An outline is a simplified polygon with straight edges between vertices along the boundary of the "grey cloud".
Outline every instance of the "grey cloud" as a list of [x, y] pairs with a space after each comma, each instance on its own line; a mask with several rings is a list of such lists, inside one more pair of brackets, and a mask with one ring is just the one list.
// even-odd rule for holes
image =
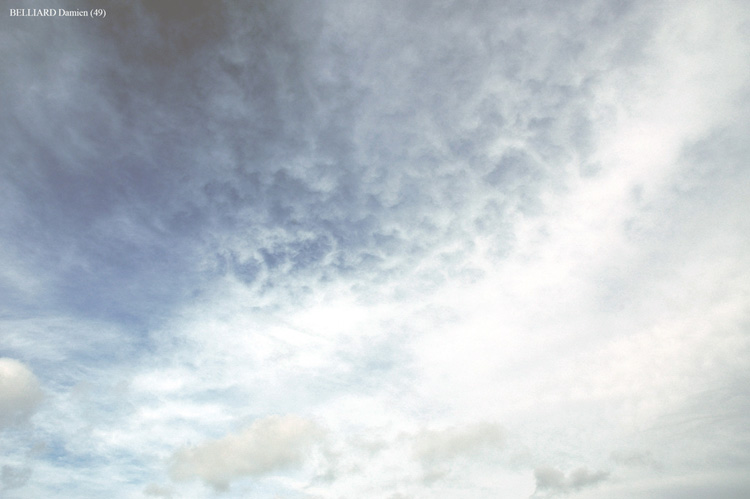
[[5, 490], [20, 488], [24, 486], [29, 480], [32, 473], [32, 469], [28, 467], [19, 467], [4, 465], [0, 474], [0, 480]]
[[599, 471], [591, 471], [586, 468], [578, 468], [566, 474], [557, 468], [549, 467], [539, 467], [534, 470], [534, 475], [536, 482], [536, 491], [535, 496], [540, 493], [559, 494], [565, 494], [596, 485], [606, 480], [609, 476], [609, 472]]
[[534, 469], [534, 474], [537, 486], [537, 489], [543, 490], [556, 489], [564, 489], [566, 480], [563, 472], [557, 469], [549, 467], [542, 467]]
[[313, 447], [323, 439], [322, 429], [313, 422], [294, 416], [269, 416], [255, 421], [246, 429], [238, 433], [228, 435], [220, 439], [209, 441], [199, 445], [180, 449], [173, 454], [171, 461], [170, 473], [173, 479], [181, 481], [199, 478], [217, 490], [227, 490], [231, 481], [245, 477], [261, 476], [270, 473], [279, 472], [301, 465]]
[[[578, 74], [591, 70], [584, 53], [615, 24], [630, 22], [627, 11], [611, 11], [605, 4], [569, 15], [590, 29], [556, 22], [542, 8], [479, 3], [418, 8], [396, 4], [386, 16], [373, 6], [323, 2], [319, 5], [270, 3], [209, 5], [199, 2], [152, 5], [146, 2], [123, 5], [110, 3], [108, 22], [73, 31], [58, 23], [49, 34], [36, 29], [5, 40], [16, 69], [1, 90], [11, 106], [3, 135], [12, 146], [5, 163], [18, 202], [2, 233], [24, 268], [45, 278], [44, 303], [91, 316], [153, 321], [182, 300], [199, 293], [208, 280], [230, 273], [261, 291], [285, 289], [291, 293], [341, 275], [373, 280], [395, 270], [409, 271], [443, 243], [481, 228], [502, 249], [512, 236], [499, 229], [512, 211], [535, 209], [537, 195], [558, 176], [548, 165], [582, 147], [588, 118], [580, 107], [588, 100], [589, 84], [579, 85]], [[497, 158], [489, 151], [499, 138], [518, 143]], [[521, 65], [523, 54], [532, 54], [541, 67]], [[528, 8], [542, 17], [532, 23], [519, 13]], [[533, 160], [520, 148], [534, 147], [540, 157]], [[465, 269], [448, 267], [443, 270], [458, 275]]]
[[[173, 74], [156, 69], [163, 66], [139, 67], [121, 51], [134, 50], [146, 60], [150, 54], [163, 54], [170, 40], [136, 50], [150, 39], [152, 17], [135, 3], [128, 8], [113, 8], [111, 22], [96, 26], [68, 28], [65, 24], [28, 25], [5, 43], [17, 64], [1, 91], [12, 105], [2, 133], [13, 146], [4, 158], [3, 173], [20, 202], [2, 233], [18, 254], [23, 254], [23, 265], [46, 279], [46, 293], [37, 293], [35, 302], [101, 317], [142, 318], [179, 298], [191, 274], [183, 272], [196, 255], [189, 242], [190, 230], [179, 223], [186, 210], [176, 195], [180, 190], [173, 166], [187, 163], [188, 157], [184, 155], [189, 119], [179, 126], [181, 113], [169, 112], [169, 105], [181, 105], [163, 96], [187, 97], [185, 89], [151, 79]], [[181, 23], [183, 31], [209, 19], [212, 9], [206, 13], [177, 9], [193, 18]], [[164, 94], [152, 96], [164, 104], [155, 105], [146, 89], [165, 89]], [[168, 23], [164, 28], [167, 37], [180, 30]], [[165, 246], [160, 240], [162, 235], [173, 236]], [[48, 50], [42, 50], [32, 40], [45, 44]], [[176, 57], [184, 65], [190, 58]], [[192, 35], [184, 40], [201, 39]]]
[[591, 471], [585, 468], [579, 468], [571, 471], [567, 478], [568, 487], [575, 490], [594, 485], [608, 478], [609, 474], [608, 472], [600, 471]]

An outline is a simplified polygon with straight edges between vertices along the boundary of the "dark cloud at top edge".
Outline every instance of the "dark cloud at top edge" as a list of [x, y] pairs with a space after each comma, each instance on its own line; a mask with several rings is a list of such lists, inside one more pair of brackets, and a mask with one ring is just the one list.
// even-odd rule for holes
[[[518, 169], [488, 158], [488, 147], [503, 134], [531, 133], [530, 145], [547, 160], [564, 151], [566, 140], [586, 132], [586, 116], [576, 110], [587, 97], [580, 89], [532, 73], [507, 74], [504, 64], [538, 46], [565, 47], [573, 26], [549, 34], [532, 32], [524, 14], [483, 6], [424, 11], [401, 20], [396, 16], [347, 15], [351, 8], [323, 3], [321, 9], [262, 2], [250, 4], [163, 3], [107, 4], [108, 20], [78, 33], [56, 26], [60, 39], [52, 53], [67, 56], [32, 66], [21, 59], [35, 49], [33, 44], [18, 55], [14, 83], [37, 82], [30, 95], [10, 86], [3, 91], [13, 99], [25, 94], [26, 106], [13, 108], [4, 133], [17, 147], [11, 152], [10, 176], [26, 205], [6, 235], [15, 238], [18, 253], [34, 248], [24, 259], [51, 277], [57, 302], [81, 312], [150, 315], [157, 308], [179, 301], [199, 289], [201, 280], [232, 271], [251, 283], [282, 274], [318, 276], [358, 269], [365, 280], [396, 254], [409, 255], [400, 265], [419, 260], [455, 229], [428, 222], [436, 210], [446, 210], [460, 227], [461, 217], [474, 218], [484, 199], [504, 208], [482, 212], [499, 221], [477, 220], [473, 227], [500, 227], [507, 210], [533, 206], [537, 193], [556, 174], [539, 166]], [[486, 94], [487, 80], [500, 76], [518, 94], [509, 99], [502, 91]], [[558, 71], [564, 83], [568, 69], [553, 62], [544, 72]], [[494, 22], [517, 23], [508, 33]], [[374, 25], [381, 31], [377, 37], [367, 35]], [[464, 124], [482, 116], [479, 127]], [[576, 117], [568, 123], [560, 118], [572, 112]], [[486, 185], [472, 178], [485, 175]], [[392, 245], [377, 243], [390, 237]]]

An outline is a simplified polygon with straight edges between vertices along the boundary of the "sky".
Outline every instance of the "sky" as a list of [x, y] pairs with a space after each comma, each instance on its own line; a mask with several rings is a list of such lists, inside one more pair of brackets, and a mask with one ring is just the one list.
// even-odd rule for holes
[[13, 16], [0, 12], [0, 493], [8, 498], [229, 498], [291, 499], [568, 498], [750, 498], [750, 138], [750, 4], [741, 0], [413, 1], [47, 1], [16, 0], [10, 8], [106, 9], [106, 18]]

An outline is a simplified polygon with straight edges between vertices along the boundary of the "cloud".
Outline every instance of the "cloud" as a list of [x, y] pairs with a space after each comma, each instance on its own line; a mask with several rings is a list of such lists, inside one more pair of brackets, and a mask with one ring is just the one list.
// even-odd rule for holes
[[[590, 85], [579, 85], [577, 72], [589, 70], [586, 53], [599, 51], [581, 41], [612, 37], [599, 22], [590, 34], [577, 28], [600, 13], [582, 7], [574, 24], [556, 23], [554, 17], [510, 15], [502, 6], [449, 7], [445, 11], [393, 5], [394, 13], [384, 17], [376, 8], [326, 2], [319, 8], [270, 2], [261, 9], [230, 1], [218, 9], [204, 9], [193, 3], [165, 9], [139, 3], [113, 7], [106, 32], [67, 29], [62, 25], [13, 33], [4, 45], [20, 66], [3, 94], [18, 125], [3, 130], [20, 174], [11, 180], [14, 204], [0, 216], [7, 217], [8, 250], [18, 261], [8, 282], [8, 298], [34, 275], [43, 291], [22, 296], [43, 297], [48, 307], [106, 319], [155, 320], [216, 277], [232, 276], [263, 294], [273, 290], [301, 293], [333, 278], [359, 275], [365, 283], [427, 262], [427, 256], [453, 240], [466, 245], [476, 224], [500, 249], [509, 246], [510, 233], [499, 230], [516, 211], [539, 206], [539, 196], [553, 181], [548, 162], [573, 154], [575, 145], [591, 134], [584, 106]], [[44, 46], [69, 47], [61, 58], [41, 49], [39, 64], [23, 63], [37, 56], [31, 40]], [[440, 265], [430, 264], [418, 278], [427, 287], [434, 283]], [[608, 22], [617, 27], [628, 18], [610, 14]], [[461, 272], [462, 260], [455, 260], [446, 272]], [[71, 127], [70, 115], [82, 118]]]
[[484, 422], [462, 427], [454, 427], [441, 430], [423, 430], [414, 437], [413, 450], [415, 457], [419, 460], [426, 463], [450, 460], [458, 457], [471, 456], [484, 450], [496, 449], [502, 447], [505, 441], [505, 431], [497, 424]]
[[32, 472], [31, 468], [27, 467], [16, 467], [7, 465], [3, 465], [0, 477], [0, 482], [2, 482], [3, 489], [11, 489], [23, 487], [28, 482]]
[[661, 465], [654, 456], [652, 452], [648, 451], [620, 450], [611, 453], [610, 458], [615, 464], [627, 467], [646, 467], [657, 468]]
[[0, 429], [24, 423], [34, 414], [42, 400], [43, 396], [38, 380], [29, 368], [19, 361], [8, 358], [0, 358]]
[[609, 473], [602, 471], [590, 471], [586, 468], [579, 468], [572, 471], [566, 476], [564, 472], [556, 468], [550, 467], [539, 467], [534, 470], [534, 475], [536, 482], [536, 491], [553, 494], [564, 494], [593, 486], [602, 482], [608, 478]]
[[[499, 424], [482, 422], [464, 426], [457, 426], [439, 430], [423, 430], [412, 437], [412, 453], [423, 469], [422, 480], [425, 484], [430, 485], [446, 477], [452, 470], [456, 460], [472, 460], [481, 458], [485, 461], [492, 460], [490, 453], [503, 447], [505, 443], [505, 431]], [[467, 463], [461, 462], [462, 467]]]
[[166, 498], [168, 499], [173, 497], [173, 491], [171, 488], [162, 486], [153, 483], [146, 486], [143, 491], [144, 495], [149, 496]]
[[[329, 477], [318, 492], [321, 497], [498, 497], [527, 497], [535, 486], [529, 463], [596, 462], [616, 449], [635, 449], [659, 461], [664, 477], [692, 475], [695, 468], [748, 468], [747, 396], [748, 210], [748, 4], [739, 0], [532, 2], [522, 0], [421, 2], [222, 2], [207, 9], [198, 2], [103, 2], [109, 16], [102, 24], [2, 17], [0, 35], [2, 120], [0, 171], [0, 313], [5, 357], [33, 360], [49, 398], [32, 421], [47, 450], [33, 457], [35, 496], [98, 496], [101, 485], [121, 476], [121, 498], [141, 494], [170, 455], [176, 496], [199, 497], [203, 482], [217, 488], [279, 487], [263, 496], [299, 496], [315, 476]], [[337, 462], [319, 455], [303, 424], [265, 418], [239, 432], [233, 422], [286, 413], [307, 414], [326, 428], [326, 446], [338, 441]], [[538, 494], [588, 489], [598, 472], [539, 469]], [[643, 456], [611, 457], [625, 481], [660, 472]], [[32, 458], [17, 431], [3, 431], [1, 444], [10, 465]], [[293, 480], [270, 475], [305, 464]], [[491, 424], [463, 425], [464, 421], [501, 421], [508, 432]], [[521, 446], [529, 451], [520, 464], [510, 456]], [[352, 445], [356, 439], [374, 442], [380, 448]], [[280, 426], [299, 429], [284, 438]]]
[[269, 416], [255, 421], [246, 429], [241, 432], [195, 446], [180, 449], [173, 454], [171, 461], [170, 474], [174, 480], [181, 481], [199, 478], [217, 490], [226, 490], [232, 480], [247, 477], [256, 477], [302, 465], [313, 447], [323, 439], [322, 429], [311, 421], [295, 416]]
[[563, 472], [557, 469], [549, 467], [543, 467], [534, 469], [534, 474], [538, 490], [561, 489], [565, 488], [565, 476]]

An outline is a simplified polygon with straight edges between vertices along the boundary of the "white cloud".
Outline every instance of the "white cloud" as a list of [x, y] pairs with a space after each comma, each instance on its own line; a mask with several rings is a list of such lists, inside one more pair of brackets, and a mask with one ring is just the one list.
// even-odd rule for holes
[[259, 476], [288, 469], [302, 464], [315, 444], [321, 442], [323, 435], [322, 429], [311, 421], [295, 416], [270, 416], [254, 421], [246, 430], [191, 447], [182, 448], [175, 452], [172, 458], [170, 472], [173, 479], [180, 481], [199, 478], [218, 490], [226, 490], [232, 480], [247, 477]]
[[21, 424], [27, 421], [34, 413], [42, 400], [43, 396], [38, 380], [29, 368], [19, 361], [8, 358], [0, 358], [0, 428]]
[[[687, 474], [701, 466], [746, 468], [748, 282], [745, 114], [739, 98], [748, 84], [747, 6], [738, 1], [645, 3], [612, 1], [528, 7], [525, 2], [392, 5], [396, 14], [335, 1], [314, 13], [300, 8], [248, 10], [228, 2], [228, 37], [183, 58], [167, 72], [137, 56], [141, 43], [181, 25], [164, 18], [128, 37], [75, 63], [50, 51], [38, 65], [22, 54], [8, 101], [22, 103], [7, 114], [23, 126], [6, 127], [15, 164], [10, 198], [0, 201], [8, 264], [0, 272], [7, 355], [43, 364], [49, 401], [33, 423], [50, 450], [37, 454], [32, 481], [44, 497], [65, 477], [70, 496], [82, 496], [116, 476], [154, 496], [203, 497], [201, 480], [217, 489], [279, 486], [266, 496], [308, 493], [311, 480], [320, 497], [474, 497], [526, 497], [534, 490], [533, 463], [553, 463], [536, 471], [538, 493], [591, 493], [626, 485], [584, 468], [565, 473], [579, 463], [609, 462], [626, 482], [650, 473]], [[322, 437], [317, 425], [299, 418], [266, 417], [233, 434], [248, 418], [285, 413], [310, 415], [326, 429], [326, 451], [307, 454]], [[17, 415], [0, 414], [0, 426], [26, 420], [39, 402], [26, 395], [14, 399]], [[117, 160], [111, 168], [66, 147], [78, 141]], [[89, 66], [110, 76], [80, 91], [76, 76]], [[16, 448], [15, 464], [27, 458], [15, 432], [3, 432], [2, 448]], [[61, 136], [67, 134], [51, 162], [36, 145]], [[26, 33], [8, 49], [47, 47]], [[154, 474], [171, 455], [172, 485]], [[87, 117], [61, 129], [72, 109]], [[76, 31], [81, 47], [103, 45]], [[101, 466], [72, 469], [92, 455]], [[24, 304], [44, 317], [30, 322]], [[293, 478], [275, 473], [302, 465]], [[73, 318], [53, 319], [60, 309]]]

